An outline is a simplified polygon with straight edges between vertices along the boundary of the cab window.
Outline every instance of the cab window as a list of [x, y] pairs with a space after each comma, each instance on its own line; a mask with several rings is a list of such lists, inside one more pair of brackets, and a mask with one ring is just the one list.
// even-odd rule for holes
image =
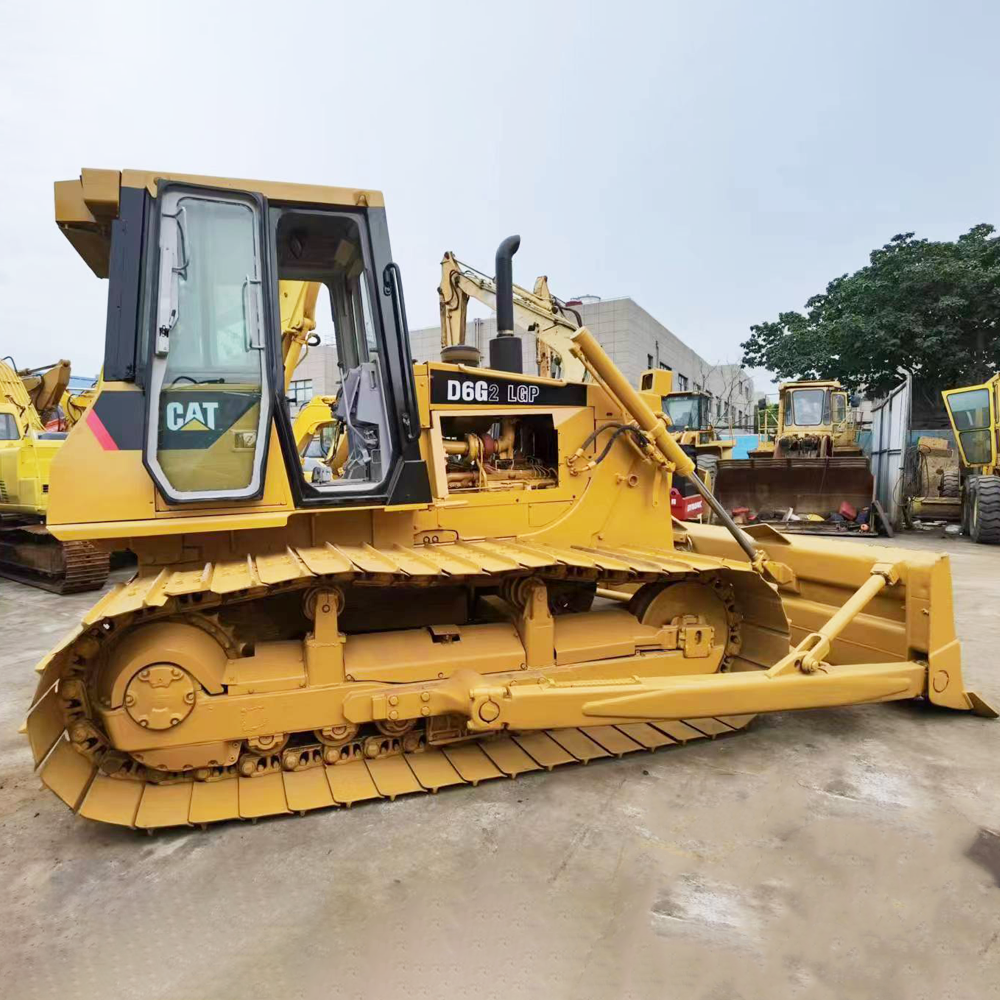
[[672, 429], [676, 430], [697, 429], [702, 429], [701, 408], [701, 398], [697, 396], [688, 396], [679, 395], [665, 397], [663, 405], [664, 411], [670, 419]]
[[262, 326], [260, 227], [259, 207], [253, 199], [236, 193], [170, 187], [160, 199], [159, 264], [150, 384], [147, 458], [161, 491], [170, 501], [252, 497], [261, 489], [269, 409]]
[[990, 429], [991, 418], [989, 392], [986, 387], [956, 392], [952, 392], [947, 395], [946, 402], [959, 437], [962, 450], [968, 463], [973, 465], [986, 464], [992, 461], [992, 445]]
[[363, 230], [357, 218], [347, 213], [321, 210], [275, 209], [278, 281], [307, 281], [321, 285], [315, 313], [332, 317], [332, 333], [324, 331], [321, 339], [335, 347], [339, 378], [335, 387], [336, 401], [333, 411], [337, 426], [346, 432], [346, 460], [335, 470], [331, 480], [315, 487], [325, 492], [369, 490], [384, 481], [393, 463], [393, 445], [389, 428], [389, 412], [385, 386], [387, 378], [372, 310], [373, 276], [366, 256]]
[[847, 417], [847, 403], [846, 394], [842, 393], [834, 393], [832, 396], [832, 418], [834, 423], [841, 423], [845, 421]]
[[19, 440], [20, 436], [18, 426], [13, 415], [8, 413], [0, 413], [0, 441], [14, 441]]
[[818, 426], [824, 423], [824, 415], [826, 392], [822, 389], [802, 389], [791, 392], [790, 418], [786, 422], [792, 425], [804, 427]]

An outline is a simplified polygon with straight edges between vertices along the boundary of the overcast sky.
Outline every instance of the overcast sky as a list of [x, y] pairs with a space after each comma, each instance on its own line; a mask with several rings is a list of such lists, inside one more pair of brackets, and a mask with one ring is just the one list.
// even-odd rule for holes
[[648, 2], [560, 3], [274, 2], [107, 4], [0, 0], [0, 126], [2, 349], [24, 367], [70, 357], [78, 374], [95, 374], [102, 361], [106, 284], [93, 276], [52, 223], [52, 181], [76, 176], [82, 166], [166, 170], [381, 188], [385, 193], [394, 255], [403, 270], [411, 328], [436, 324], [438, 264], [445, 249], [490, 272], [496, 243], [512, 231], [522, 234], [514, 280], [528, 285], [545, 272], [556, 295], [631, 296], [711, 361], [737, 361], [750, 324], [800, 306], [832, 277], [863, 265], [870, 250], [902, 231], [949, 239], [981, 221], [998, 222], [1000, 202], [1000, 4], [992, 2]]

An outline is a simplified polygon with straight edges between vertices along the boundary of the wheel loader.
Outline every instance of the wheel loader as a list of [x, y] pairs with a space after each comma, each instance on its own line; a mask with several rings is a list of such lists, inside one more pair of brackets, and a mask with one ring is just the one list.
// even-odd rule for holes
[[1000, 373], [982, 384], [946, 390], [942, 394], [959, 449], [960, 467], [957, 473], [945, 472], [942, 477], [941, 496], [954, 497], [960, 499], [962, 530], [978, 543], [1000, 545], [1000, 465], [998, 461], [998, 445], [1000, 439], [1000, 379]]
[[69, 382], [70, 364], [64, 360], [54, 365], [22, 372], [0, 360], [0, 576], [63, 594], [102, 588], [108, 576], [110, 552], [86, 539], [59, 542], [45, 527], [45, 514], [50, 501], [50, 470], [53, 459], [63, 445], [66, 433], [46, 430], [46, 425], [56, 414]]
[[[104, 382], [88, 419], [75, 427], [53, 463], [50, 527], [62, 540], [127, 541], [139, 560], [135, 578], [101, 597], [75, 630], [38, 664], [39, 686], [24, 727], [42, 782], [83, 818], [145, 829], [275, 815], [424, 792], [734, 733], [756, 713], [911, 699], [968, 713], [995, 715], [981, 698], [965, 689], [952, 616], [949, 562], [943, 555], [784, 537], [767, 527], [740, 530], [705, 490], [721, 526], [679, 526], [666, 515], [673, 476], [693, 476], [694, 467], [661, 420], [662, 399], [630, 385], [585, 327], [572, 333], [571, 351], [590, 376], [586, 384], [442, 362], [411, 363], [401, 271], [392, 258], [383, 197], [378, 191], [143, 171], [84, 170], [79, 179], [56, 184], [57, 224], [95, 273], [110, 282]], [[348, 453], [338, 478], [316, 485], [303, 477], [283, 388], [297, 333], [281, 334], [282, 281], [315, 283], [331, 302], [343, 377], [337, 393]], [[513, 367], [512, 246], [508, 238], [498, 252], [498, 356]]]
[[852, 412], [860, 400], [852, 399], [837, 380], [784, 382], [779, 388], [777, 423], [773, 441], [764, 441], [744, 459], [727, 459], [719, 462], [716, 494], [727, 511], [743, 506], [762, 516], [761, 520], [780, 520], [789, 509], [800, 515], [827, 516], [845, 502], [859, 511], [872, 503], [873, 481], [869, 463], [858, 442], [858, 427]]

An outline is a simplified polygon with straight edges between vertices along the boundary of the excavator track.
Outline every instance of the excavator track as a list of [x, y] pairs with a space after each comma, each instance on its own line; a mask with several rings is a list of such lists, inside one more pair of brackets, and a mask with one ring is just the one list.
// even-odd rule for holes
[[[239, 604], [256, 613], [256, 601], [289, 592], [305, 592], [315, 581], [316, 555], [290, 549], [285, 553], [190, 569], [166, 569], [153, 576], [143, 574], [106, 594], [68, 638], [39, 665], [40, 685], [25, 726], [42, 782], [82, 817], [144, 829], [264, 817], [425, 792], [634, 753], [725, 735], [746, 728], [752, 715], [688, 719], [495, 734], [429, 743], [424, 727], [395, 735], [369, 727], [337, 744], [302, 732], [269, 751], [250, 753], [245, 743], [230, 764], [181, 772], [156, 770], [111, 747], [90, 707], [89, 675], [102, 646], [136, 625], [202, 615]], [[602, 552], [480, 543], [394, 551], [337, 547], [323, 555], [349, 565], [356, 578], [414, 584], [399, 563], [437, 565], [438, 583], [455, 581], [445, 568], [456, 569], [461, 562], [470, 579], [482, 580], [488, 565], [493, 585], [514, 574], [503, 562], [519, 558], [518, 573], [544, 565], [550, 574], [608, 586], [626, 577], [637, 582], [699, 580], [727, 568], [723, 560], [647, 550]], [[222, 594], [224, 582], [247, 572], [256, 587]]]
[[100, 589], [105, 583], [110, 571], [110, 553], [87, 541], [59, 542], [41, 523], [5, 528], [0, 532], [0, 576], [31, 586], [62, 595]]

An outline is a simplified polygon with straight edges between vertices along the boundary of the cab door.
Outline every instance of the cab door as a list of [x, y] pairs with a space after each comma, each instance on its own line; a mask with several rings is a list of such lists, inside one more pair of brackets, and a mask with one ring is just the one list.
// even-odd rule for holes
[[261, 496], [271, 413], [271, 373], [263, 296], [265, 203], [260, 197], [228, 190], [165, 184], [158, 193], [157, 262], [150, 284], [154, 316], [149, 373], [144, 457], [147, 467], [164, 497], [171, 502], [251, 499]]
[[996, 424], [996, 400], [990, 383], [950, 390], [942, 393], [964, 466], [984, 466], [996, 464], [997, 443], [994, 431]]

